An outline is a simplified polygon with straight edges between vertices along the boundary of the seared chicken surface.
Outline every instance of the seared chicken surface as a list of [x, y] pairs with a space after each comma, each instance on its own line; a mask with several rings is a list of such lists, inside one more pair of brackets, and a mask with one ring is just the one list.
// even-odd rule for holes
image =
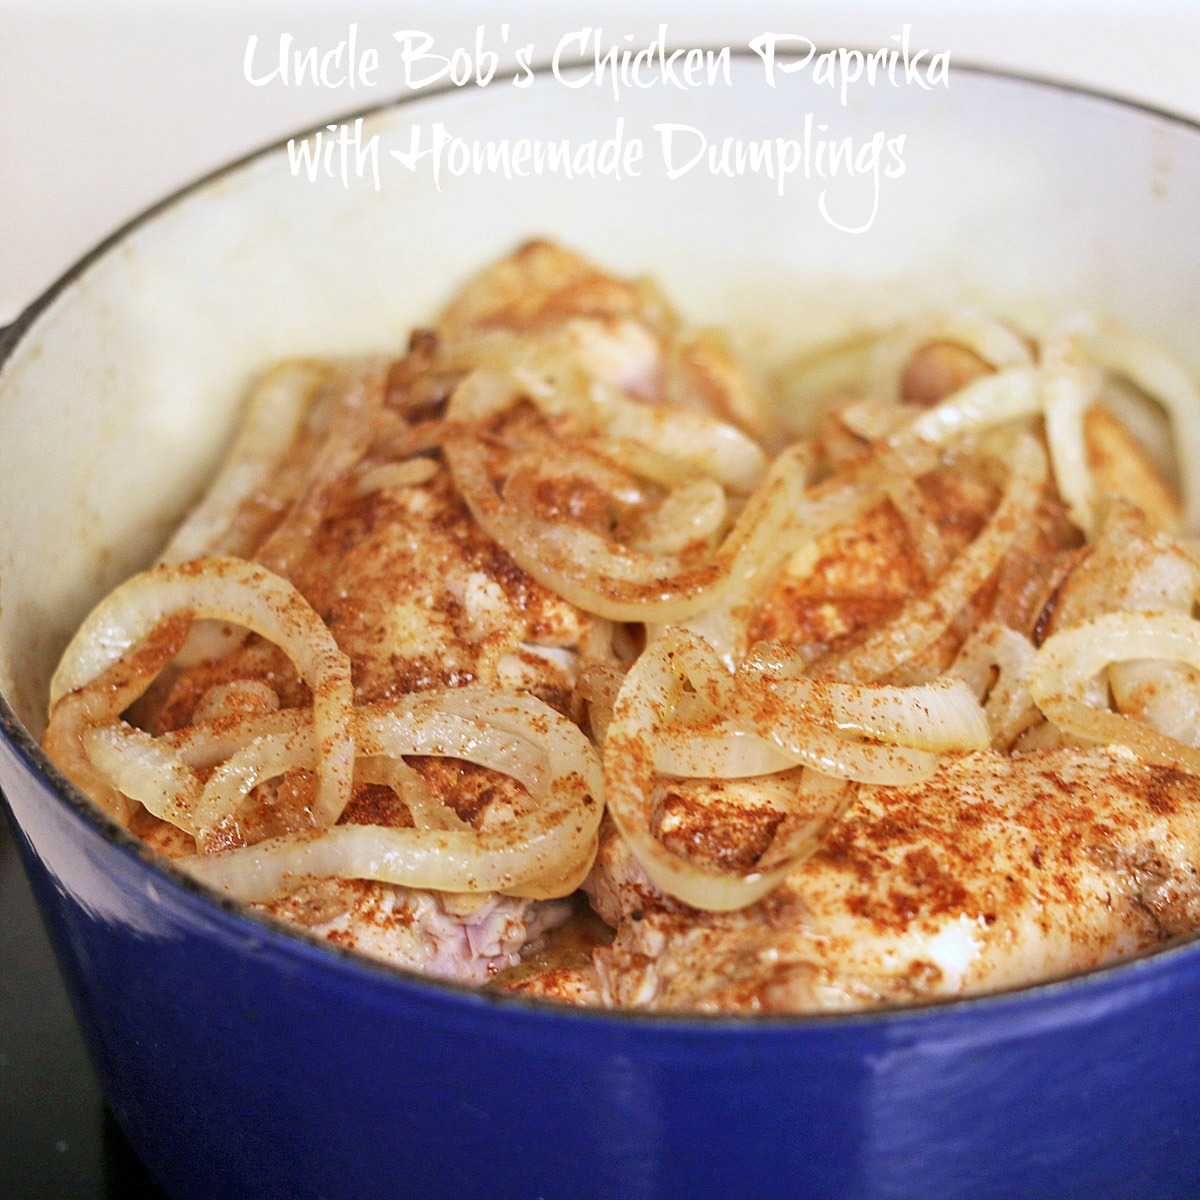
[[[1100, 965], [1195, 928], [1200, 919], [1200, 885], [1196, 865], [1200, 836], [1200, 782], [1171, 768], [1146, 765], [1119, 748], [1062, 749], [1011, 757], [989, 750], [946, 761], [932, 780], [915, 788], [862, 787], [836, 827], [804, 866], [759, 904], [730, 913], [699, 913], [663, 895], [647, 879], [616, 834], [606, 840], [588, 888], [600, 913], [619, 930], [612, 946], [596, 951], [594, 987], [604, 1004], [707, 1011], [797, 1011], [850, 1009], [996, 990]], [[764, 826], [780, 816], [752, 786], [742, 799], [750, 822]]]
[[[591, 624], [588, 615], [529, 576], [472, 518], [439, 451], [448, 398], [463, 375], [461, 352], [496, 333], [563, 339], [587, 374], [650, 401], [663, 399], [669, 368], [688, 376], [693, 404], [748, 423], [755, 419], [750, 388], [721, 350], [666, 337], [656, 298], [547, 243], [532, 243], [486, 270], [461, 290], [433, 330], [414, 333], [407, 355], [392, 363], [287, 364], [261, 386], [307, 389], [293, 439], [255, 488], [209, 534], [203, 550], [255, 558], [289, 579], [317, 611], [351, 661], [355, 703], [383, 702], [425, 689], [480, 684], [527, 691], [568, 716], [583, 716], [576, 683], [578, 649]], [[523, 948], [563, 921], [570, 905], [495, 894], [444, 893], [357, 879], [307, 881], [260, 908], [335, 943], [438, 977], [481, 983], [518, 963]], [[140, 723], [157, 736], [194, 725], [307, 704], [308, 691], [281, 649], [254, 634], [220, 654], [222, 631], [211, 629], [188, 666], [167, 671], [136, 710]], [[486, 831], [524, 801], [520, 784], [498, 771], [442, 758], [407, 758], [428, 789], [466, 824]], [[292, 770], [277, 782], [256, 787], [237, 815], [205, 843], [210, 853], [305, 829], [311, 820], [312, 773]], [[358, 782], [339, 823], [412, 827], [414, 820], [405, 801], [387, 786]], [[194, 853], [195, 840], [142, 809], [133, 814], [131, 828], [169, 856]]]
[[[725, 1012], [845, 1010], [988, 992], [1116, 961], [1200, 927], [1200, 651], [1187, 650], [1200, 566], [1174, 532], [1191, 516], [1123, 422], [1099, 402], [1104, 376], [1087, 364], [1077, 330], [1035, 343], [1005, 326], [963, 313], [800, 372], [790, 389], [808, 395], [813, 377], [840, 380], [797, 443], [718, 338], [688, 334], [651, 285], [615, 279], [561, 248], [534, 241], [477, 275], [396, 361], [290, 362], [267, 374], [230, 463], [166, 551], [164, 562], [217, 577], [231, 558], [264, 566], [332, 643], [323, 662], [349, 664], [349, 763], [317, 717], [331, 690], [267, 623], [255, 634], [186, 609], [118, 662], [85, 646], [47, 738], [135, 833], [201, 876], [257, 848], [291, 855], [274, 885], [261, 861], [227, 875], [259, 909], [327, 940], [421, 972], [576, 1004]], [[455, 886], [398, 884], [433, 844], [451, 860], [484, 843], [505, 855], [504, 830], [533, 828], [549, 845], [574, 820], [579, 837], [546, 868], [488, 878], [459, 865]], [[537, 741], [557, 720], [588, 751], [570, 771]], [[509, 699], [483, 722], [440, 702], [482, 689]], [[432, 696], [418, 740], [389, 751], [389, 737]], [[567, 896], [580, 885], [608, 933], [582, 925]], [[127, 676], [156, 655], [168, 664], [144, 696]], [[1091, 657], [1078, 680], [1051, 655], [1066, 644]], [[577, 802], [526, 826], [557, 786]], [[136, 700], [102, 723], [104, 690]], [[80, 684], [88, 653], [110, 667]], [[1152, 649], [1131, 658], [1117, 634]], [[339, 769], [345, 803], [328, 809]], [[322, 840], [335, 856], [307, 868]], [[387, 835], [419, 831], [419, 849]]]
[[[858, 785], [840, 818], [805, 863], [757, 904], [729, 912], [699, 912], [655, 886], [618, 830], [609, 824], [586, 889], [597, 911], [617, 932], [588, 965], [519, 980], [524, 993], [616, 1006], [723, 1012], [847, 1010], [988, 992], [1096, 967], [1193, 931], [1200, 922], [1200, 778], [1172, 767], [1146, 762], [1122, 746], [1091, 746], [1056, 732], [1033, 712], [1000, 748], [944, 757], [933, 778], [912, 787]], [[971, 629], [1001, 627], [1036, 640], [1110, 611], [1190, 610], [1200, 587], [1200, 570], [1190, 554], [1163, 532], [1179, 523], [1178, 503], [1123, 424], [1097, 405], [1084, 425], [1089, 462], [1109, 509], [1097, 538], [1086, 547], [1051, 486], [995, 571], [938, 640], [890, 674], [896, 683], [926, 682], [951, 669]], [[915, 495], [923, 530], [889, 501], [798, 549], [748, 617], [749, 639], [794, 647], [815, 677], [834, 670], [843, 654], [931, 586], [930, 542], [941, 569], [976, 538], [996, 505], [997, 481], [950, 464], [919, 478]], [[783, 775], [670, 785], [659, 800], [659, 835], [695, 863], [752, 872], [791, 806], [799, 777]], [[1164, 662], [1130, 662], [1110, 668], [1118, 708], [1193, 745], [1200, 744], [1200, 671]], [[966, 381], [945, 376], [943, 347], [906, 375], [909, 403], [933, 404]], [[823, 428], [827, 454], [852, 461], [860, 447], [833, 411]], [[952, 370], [977, 375], [978, 363], [952, 354]]]

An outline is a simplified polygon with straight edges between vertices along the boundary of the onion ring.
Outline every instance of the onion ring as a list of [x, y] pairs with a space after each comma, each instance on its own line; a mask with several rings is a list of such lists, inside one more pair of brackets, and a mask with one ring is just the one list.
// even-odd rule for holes
[[[313, 724], [319, 752], [317, 764], [318, 789], [313, 812], [319, 823], [334, 824], [350, 799], [354, 750], [351, 726], [352, 693], [349, 662], [320, 618], [291, 584], [259, 565], [233, 558], [213, 558], [157, 566], [132, 578], [110, 593], [87, 617], [68, 646], [51, 682], [51, 724], [57, 703], [69, 693], [88, 686], [131, 651], [172, 613], [195, 619], [214, 618], [239, 624], [280, 646], [289, 655], [313, 696]], [[161, 666], [161, 662], [141, 679], [142, 692]]]
[[1034, 701], [1045, 715], [1064, 732], [1091, 742], [1124, 744], [1149, 762], [1173, 766], [1189, 773], [1200, 774], [1200, 751], [1122, 714], [1095, 708], [1083, 700], [1086, 685], [1111, 664], [1145, 659], [1181, 662], [1200, 670], [1200, 625], [1188, 615], [1174, 611], [1147, 614], [1123, 612], [1108, 613], [1053, 635], [1039, 648], [1029, 672], [1029, 688]]
[[[548, 897], [569, 894], [595, 854], [597, 829], [603, 812], [603, 783], [597, 754], [579, 729], [547, 705], [527, 695], [471, 686], [406, 696], [396, 706], [373, 706], [355, 716], [360, 751], [371, 756], [427, 752], [485, 761], [507, 772], [518, 772], [535, 803], [530, 813], [499, 829], [421, 829], [352, 824], [285, 835], [242, 848], [179, 860], [191, 874], [239, 899], [256, 902], [271, 899], [306, 878], [346, 877], [370, 879], [411, 887], [458, 892], [497, 892]], [[517, 743], [538, 749], [532, 756]]]

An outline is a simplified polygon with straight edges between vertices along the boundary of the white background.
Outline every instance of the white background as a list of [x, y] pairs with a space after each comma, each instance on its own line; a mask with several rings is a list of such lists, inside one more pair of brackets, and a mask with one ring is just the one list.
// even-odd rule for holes
[[[403, 89], [394, 30], [425, 29], [444, 47], [472, 44], [476, 25], [511, 24], [510, 46], [533, 41], [544, 59], [561, 35], [589, 24], [646, 45], [663, 22], [673, 44], [740, 45], [765, 30], [801, 33], [820, 45], [879, 46], [910, 24], [914, 46], [950, 50], [952, 60], [1020, 70], [1118, 93], [1200, 118], [1200, 3], [1195, 0], [1045, 0], [1015, 3], [930, 0], [809, 4], [650, 0], [586, 5], [520, 0], [431, 3], [427, 0], [344, 0], [320, 4], [182, 0], [0, 0], [0, 324], [11, 318], [96, 241], [147, 204], [221, 162], [326, 118], [385, 99]], [[299, 47], [333, 48], [352, 22], [359, 23], [359, 43], [381, 51], [380, 85], [370, 91], [272, 85], [254, 88], [242, 78], [243, 59], [250, 34], [277, 53], [280, 34], [291, 33]]]

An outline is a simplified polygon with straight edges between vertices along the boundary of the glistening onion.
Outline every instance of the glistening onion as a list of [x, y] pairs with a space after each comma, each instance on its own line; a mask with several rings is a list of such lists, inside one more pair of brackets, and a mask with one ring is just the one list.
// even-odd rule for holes
[[[546, 896], [569, 894], [596, 850], [596, 833], [603, 810], [603, 784], [597, 755], [579, 728], [532, 696], [470, 686], [404, 697], [399, 710], [376, 706], [356, 720], [362, 750], [371, 756], [429, 752], [458, 757], [481, 756], [486, 748], [523, 743], [531, 747], [488, 757], [524, 774], [530, 798], [530, 809], [512, 821], [480, 829], [421, 829], [348, 824], [269, 839], [248, 847], [185, 859], [180, 862], [196, 877], [243, 901], [267, 901], [307, 878], [359, 878], [452, 892], [499, 892]], [[462, 708], [474, 714], [468, 721], [459, 716]]]
[[1051, 635], [1037, 652], [1029, 673], [1029, 688], [1034, 701], [1045, 715], [1065, 732], [1092, 742], [1124, 744], [1148, 761], [1172, 766], [1200, 775], [1200, 750], [1124, 715], [1091, 706], [1083, 698], [1087, 684], [1111, 664], [1136, 660], [1160, 660], [1183, 663], [1200, 670], [1200, 625], [1188, 615], [1179, 612], [1141, 613], [1113, 612]]
[[352, 696], [349, 661], [322, 620], [293, 585], [261, 566], [241, 559], [214, 558], [159, 565], [130, 579], [107, 596], [84, 621], [67, 648], [51, 683], [51, 710], [67, 694], [84, 687], [124, 657], [168, 618], [177, 614], [191, 620], [214, 618], [239, 624], [280, 646], [291, 659], [313, 696], [313, 727], [318, 749], [315, 813], [319, 823], [333, 824], [350, 800], [354, 751], [351, 729]]

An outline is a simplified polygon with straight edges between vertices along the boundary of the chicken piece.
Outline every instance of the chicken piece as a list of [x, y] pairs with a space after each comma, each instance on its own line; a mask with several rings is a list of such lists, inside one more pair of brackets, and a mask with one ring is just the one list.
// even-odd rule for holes
[[[322, 617], [351, 661], [355, 703], [387, 700], [419, 689], [476, 683], [527, 690], [567, 714], [573, 711], [576, 651], [589, 625], [587, 616], [530, 577], [475, 524], [437, 450], [438, 428], [454, 378], [440, 374], [437, 337], [418, 333], [407, 355], [385, 371], [377, 364], [311, 368], [322, 380], [290, 446], [279, 456], [268, 479], [227, 518], [238, 539], [231, 551], [264, 560], [291, 580]], [[461, 898], [366, 881], [326, 881], [261, 907], [335, 942], [432, 975], [478, 982], [514, 965], [522, 948], [563, 917], [560, 905], [484, 894], [465, 906]], [[441, 328], [464, 340], [497, 328], [551, 335], [571, 320], [611, 315], [629, 318], [620, 337], [605, 337], [585, 324], [572, 331], [583, 358], [585, 349], [613, 378], [636, 377], [659, 352], [657, 338], [638, 319], [641, 301], [633, 286], [609, 278], [564, 251], [544, 245], [506, 259], [467, 287], [446, 312]], [[307, 689], [282, 651], [254, 635], [231, 644], [216, 630], [215, 653], [166, 675], [139, 707], [138, 719], [156, 735], [206, 719], [309, 704]], [[506, 776], [441, 760], [412, 760], [434, 794], [468, 824], [482, 829], [521, 802], [519, 785]], [[310, 773], [292, 771], [280, 781], [260, 785], [208, 848], [239, 845], [306, 826], [312, 785]], [[358, 784], [342, 821], [407, 826], [413, 820], [403, 800], [384, 787]], [[137, 832], [170, 856], [194, 852], [192, 838], [141, 811], [136, 818]]]
[[482, 985], [519, 963], [522, 949], [568, 918], [571, 906], [563, 902], [532, 903], [523, 899], [490, 894], [467, 897], [448, 897], [441, 893], [376, 884], [367, 881], [336, 879], [308, 885], [258, 909], [273, 917], [297, 925], [345, 950], [352, 950], [437, 978]]
[[[1154, 527], [1152, 519], [1125, 500], [1112, 501], [1096, 540], [1077, 559], [1063, 583], [1042, 625], [1045, 636], [1109, 612], [1181, 612], [1190, 615], [1200, 591], [1200, 565], [1181, 545]], [[1186, 664], [1137, 660], [1113, 664], [1107, 670], [1107, 682], [1119, 710], [1189, 745], [1200, 746], [1200, 673]]]
[[680, 337], [678, 320], [651, 284], [618, 279], [597, 270], [589, 261], [557, 245], [533, 240], [479, 273], [461, 289], [438, 323], [438, 336], [451, 343], [496, 330], [566, 339], [575, 357], [586, 365], [589, 374], [640, 399], [696, 410], [735, 424], [762, 441], [775, 433], [762, 392], [721, 341], [711, 336]]
[[[324, 517], [291, 572], [292, 580], [324, 619], [352, 663], [356, 703], [383, 700], [424, 688], [480, 682], [500, 686], [521, 685], [563, 712], [568, 711], [573, 683], [572, 652], [588, 623], [584, 614], [532, 579], [479, 529], [454, 489], [447, 469], [439, 463], [432, 478], [421, 484], [357, 495], [353, 475], [331, 494]], [[182, 674], [162, 703], [151, 724], [156, 733], [189, 724], [194, 710], [212, 690], [234, 680], [258, 680], [272, 688], [283, 708], [306, 703], [302, 688], [282, 651], [253, 637], [235, 651]]]
[[[797, 550], [755, 611], [749, 624], [748, 641], [774, 640], [801, 650], [819, 674], [821, 657], [853, 646], [856, 638], [897, 613], [904, 604], [930, 587], [910, 528], [890, 500], [876, 507], [857, 522], [839, 527]], [[992, 578], [979, 590], [967, 614], [971, 627], [989, 618], [1028, 634], [1045, 605], [1078, 540], [1057, 498], [1047, 492], [1032, 522], [1022, 529]], [[998, 491], [976, 472], [945, 466], [918, 481], [918, 498], [946, 563], [963, 551], [980, 531], [995, 508]], [[902, 681], [931, 678], [948, 667], [965, 636], [957, 624], [925, 654], [905, 668]]]
[[572, 901], [574, 906], [570, 920], [551, 930], [536, 943], [527, 948], [521, 964], [496, 978], [494, 984], [495, 988], [532, 998], [547, 999], [569, 1004], [600, 1006], [601, 999], [592, 959], [594, 950], [611, 942], [612, 932], [588, 906], [585, 898], [580, 893]]
[[[756, 610], [748, 633], [748, 641], [771, 640], [801, 648], [814, 658], [827, 650], [842, 648], [854, 634], [891, 615], [926, 583], [903, 521], [891, 502], [884, 502], [856, 522], [838, 527], [796, 551]], [[920, 495], [947, 553], [957, 553], [978, 533], [995, 504], [996, 493], [986, 482], [951, 468], [932, 473], [920, 482]]]
[[[798, 1011], [839, 1010], [974, 994], [1079, 971], [1128, 956], [1194, 928], [1200, 919], [1200, 778], [1142, 761], [1123, 747], [1063, 747], [1010, 756], [991, 751], [945, 758], [929, 782], [911, 787], [862, 787], [811, 858], [760, 903], [735, 913], [701, 913], [665, 896], [652, 885], [618, 837], [608, 834], [587, 887], [597, 911], [618, 929], [613, 945], [595, 953], [596, 982], [605, 1003], [667, 1009]], [[1099, 538], [1084, 551], [1075, 550], [1058, 499], [1048, 493], [1037, 519], [973, 603], [972, 620], [988, 616], [1043, 636], [1105, 611], [1190, 609], [1200, 583], [1200, 567], [1128, 502], [1113, 502]], [[757, 617], [762, 635], [829, 644], [887, 616], [920, 581], [901, 521], [884, 504], [853, 528], [836, 531], [805, 551]], [[662, 800], [658, 836], [675, 851], [711, 868], [751, 871], [789, 807], [780, 775], [760, 780], [692, 782], [690, 827]], [[1127, 663], [1109, 672], [1121, 708], [1187, 741], [1200, 737], [1198, 673], [1173, 664]], [[962, 522], [971, 521], [967, 490], [950, 503]], [[1056, 572], [1066, 575], [1049, 605], [1041, 598]], [[982, 521], [986, 491], [977, 500], [973, 521]], [[714, 835], [717, 824], [735, 835], [724, 841]]]
[[1115, 500], [1109, 505], [1095, 540], [1075, 558], [1041, 624], [1043, 637], [1108, 612], [1176, 610], [1190, 613], [1200, 582], [1200, 565], [1180, 544], [1156, 528], [1144, 512], [1126, 500]]
[[618, 926], [614, 943], [594, 953], [597, 985], [606, 1005], [727, 1012], [840, 1010], [974, 994], [1084, 970], [1158, 944], [1200, 923], [1200, 779], [1144, 763], [1119, 747], [1010, 757], [988, 751], [945, 761], [932, 781], [912, 788], [863, 787], [836, 828], [809, 861], [759, 904], [733, 913], [700, 913], [665, 897], [649, 883], [618, 837], [607, 837], [587, 887], [599, 912]]
[[[290, 444], [274, 459], [254, 448], [256, 488], [224, 517], [211, 504], [199, 533], [220, 539], [220, 551], [257, 559], [292, 581], [322, 618], [350, 660], [355, 703], [385, 701], [422, 689], [479, 683], [528, 691], [570, 717], [583, 716], [574, 681], [579, 647], [591, 624], [588, 616], [533, 579], [479, 527], [460, 496], [439, 449], [446, 405], [475, 347], [502, 343], [505, 333], [526, 339], [584, 378], [642, 400], [751, 417], [751, 389], [726, 353], [710, 342], [677, 342], [675, 319], [649, 287], [612, 278], [565, 249], [535, 241], [481, 272], [449, 304], [433, 332], [417, 331], [405, 356], [393, 363], [300, 363], [274, 377], [289, 416]], [[472, 900], [354, 880], [313, 884], [262, 908], [340, 944], [428, 973], [478, 982], [512, 966], [522, 948], [561, 918], [560, 906], [485, 894]], [[282, 650], [256, 636], [230, 640], [228, 630], [210, 629], [210, 650], [167, 673], [138, 707], [137, 719], [156, 735], [213, 719], [310, 704], [308, 692]], [[309, 827], [313, 784], [311, 772], [297, 770], [254, 789], [239, 810], [204, 840], [206, 850], [244, 845]], [[430, 759], [413, 761], [431, 791], [465, 824], [483, 830], [526, 802], [520, 786], [504, 775]], [[359, 782], [341, 822], [404, 827], [414, 822], [404, 799], [386, 787]], [[193, 852], [192, 838], [140, 811], [137, 830], [167, 855]], [[292, 403], [299, 386], [308, 408]]]
[[[594, 906], [618, 930], [613, 944], [595, 953], [596, 986], [607, 1005], [730, 1012], [843, 1010], [979, 993], [1079, 971], [1128, 956], [1195, 927], [1200, 915], [1200, 780], [1167, 767], [1148, 765], [1123, 748], [1066, 748], [1012, 756], [990, 751], [945, 758], [932, 780], [914, 787], [859, 787], [853, 801], [810, 859], [765, 899], [741, 912], [703, 913], [665, 896], [651, 884], [618, 836], [608, 834], [587, 887]], [[1135, 510], [1093, 550], [1095, 583], [1058, 497], [1048, 488], [1033, 520], [925, 663], [905, 665], [899, 682], [931, 677], [945, 668], [965, 630], [986, 619], [1031, 634], [1062, 576], [1072, 567], [1080, 579], [1058, 590], [1055, 606], [1085, 610], [1084, 597], [1111, 606], [1163, 607], [1195, 594], [1195, 579], [1174, 549]], [[819, 674], [823, 655], [844, 648], [928, 585], [910, 526], [890, 500], [853, 525], [825, 535], [796, 555], [752, 620], [750, 639], [772, 638], [801, 648]], [[669, 848], [707, 867], [751, 871], [789, 808], [781, 775], [763, 779], [672, 784], [659, 799], [659, 837]], [[994, 508], [996, 491], [985, 479], [945, 468], [922, 479], [913, 501], [928, 510], [948, 558], [962, 551]], [[691, 803], [671, 811], [671, 790], [687, 790]]]
[[[293, 582], [316, 608], [351, 661], [355, 703], [385, 700], [426, 688], [477, 683], [526, 689], [566, 714], [572, 709], [576, 650], [588, 623], [585, 615], [528, 576], [474, 522], [439, 460], [418, 484], [363, 489], [359, 482], [388, 459], [386, 443], [367, 444], [360, 459], [322, 486], [319, 514], [287, 569]], [[308, 889], [260, 907], [267, 914], [302, 923], [318, 936], [410, 969], [465, 982], [483, 982], [516, 962], [521, 948], [562, 917], [558, 906], [492, 895], [477, 896], [474, 911], [464, 915], [443, 894], [351, 879], [314, 885], [334, 916], [313, 921]], [[155, 734], [253, 709], [304, 706], [309, 698], [289, 659], [274, 645], [252, 636], [231, 651], [165, 678], [138, 715]], [[306, 826], [313, 781], [306, 773], [292, 773], [280, 781], [259, 786], [209, 849], [242, 845]], [[519, 786], [507, 777], [477, 768], [453, 771], [429, 759], [420, 768], [436, 794], [469, 823], [484, 829], [493, 810], [501, 815]], [[342, 821], [404, 826], [413, 824], [405, 804], [387, 789], [358, 786]], [[194, 852], [193, 839], [141, 812], [136, 831], [168, 856]], [[306, 441], [282, 461], [278, 474], [298, 471], [318, 450]], [[273, 526], [266, 525], [259, 544], [269, 544]]]
[[603, 273], [585, 259], [553, 243], [537, 240], [525, 243], [514, 252], [483, 269], [461, 287], [443, 313], [438, 325], [438, 335], [453, 342], [493, 329], [525, 333], [549, 330], [572, 318], [584, 317], [608, 322], [625, 318], [642, 319], [644, 300], [636, 285]]
[[1116, 415], [1100, 404], [1095, 404], [1085, 414], [1084, 429], [1088, 465], [1098, 494], [1119, 497], [1137, 506], [1153, 527], [1168, 532], [1178, 531], [1182, 514], [1179, 500], [1157, 470], [1143, 446]]

